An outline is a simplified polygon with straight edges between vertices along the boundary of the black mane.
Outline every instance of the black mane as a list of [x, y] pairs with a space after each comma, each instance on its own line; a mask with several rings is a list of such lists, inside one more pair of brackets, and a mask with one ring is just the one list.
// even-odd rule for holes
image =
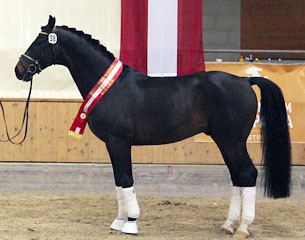
[[116, 58], [115, 57], [112, 53], [108, 51], [106, 47], [101, 44], [100, 41], [93, 38], [92, 37], [90, 34], [87, 34], [80, 30], [78, 30], [75, 28], [71, 28], [67, 26], [64, 26], [66, 25], [58, 27], [60, 28], [67, 31], [74, 33], [80, 37], [86, 40], [99, 49], [99, 52], [100, 50], [102, 54], [106, 54], [108, 56], [112, 59]]

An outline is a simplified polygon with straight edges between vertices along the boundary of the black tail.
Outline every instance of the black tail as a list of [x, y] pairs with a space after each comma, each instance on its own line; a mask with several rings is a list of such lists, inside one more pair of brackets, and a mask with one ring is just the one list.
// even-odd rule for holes
[[290, 167], [291, 163], [291, 147], [286, 108], [282, 93], [279, 87], [274, 83], [268, 79], [257, 77], [253, 77], [248, 80], [252, 84], [258, 85], [261, 91], [261, 108], [260, 112], [261, 120], [261, 132], [263, 147], [263, 162], [265, 173], [265, 182], [264, 180], [265, 194], [269, 197], [277, 198], [288, 197], [290, 194], [290, 187], [291, 171]]

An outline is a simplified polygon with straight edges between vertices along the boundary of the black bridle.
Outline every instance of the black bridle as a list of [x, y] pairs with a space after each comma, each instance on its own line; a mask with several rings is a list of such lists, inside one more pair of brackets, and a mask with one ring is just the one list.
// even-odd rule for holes
[[[36, 73], [39, 74], [42, 70], [41, 64], [40, 64], [39, 60], [35, 59], [25, 53], [20, 56], [20, 60], [21, 64], [25, 64], [24, 63], [28, 64], [24, 75], [23, 78], [24, 82], [26, 79], [24, 78], [28, 77], [30, 82], [30, 87], [29, 92], [27, 98], [22, 120], [21, 127], [18, 132], [14, 135], [10, 136], [8, 129], [5, 112], [3, 104], [1, 100], [0, 101], [0, 107], [1, 109], [4, 122], [7, 139], [3, 140], [0, 139], [0, 142], [9, 142], [15, 145], [17, 145], [22, 144], [25, 140], [27, 135], [28, 129], [29, 107], [30, 99], [32, 91], [32, 78]], [[21, 140], [18, 142], [12, 141], [20, 135], [24, 127], [25, 127], [24, 134]], [[55, 64], [56, 56], [55, 52], [55, 48], [53, 44], [51, 44], [52, 46], [52, 54], [53, 64]], [[48, 33], [44, 32], [40, 32], [40, 34], [48, 35]]]
[[36, 73], [38, 74], [42, 71], [41, 66], [38, 60], [34, 60], [33, 58], [28, 55], [24, 53], [25, 54], [22, 54], [20, 58], [22, 64], [23, 62], [28, 63], [27, 69], [25, 74], [23, 78], [25, 78], [27, 76], [32, 78]]
[[[21, 55], [20, 59], [22, 64], [24, 63], [28, 63], [27, 68], [23, 78], [23, 81], [25, 77], [29, 77], [31, 79], [35, 74], [39, 74], [42, 70], [41, 64], [40, 64], [39, 60], [35, 59], [34, 59], [30, 56], [27, 54], [25, 53]], [[55, 46], [55, 45], [50, 43], [50, 44], [52, 48], [52, 61], [54, 65], [56, 61]], [[49, 37], [50, 34], [54, 33], [54, 32], [55, 27], [50, 33], [42, 32], [41, 32], [38, 34], [46, 35]]]

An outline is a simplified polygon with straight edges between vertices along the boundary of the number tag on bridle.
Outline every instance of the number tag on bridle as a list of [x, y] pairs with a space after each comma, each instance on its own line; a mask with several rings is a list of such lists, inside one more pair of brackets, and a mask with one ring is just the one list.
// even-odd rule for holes
[[54, 33], [50, 33], [48, 36], [48, 42], [51, 44], [56, 44], [57, 42], [57, 35]]

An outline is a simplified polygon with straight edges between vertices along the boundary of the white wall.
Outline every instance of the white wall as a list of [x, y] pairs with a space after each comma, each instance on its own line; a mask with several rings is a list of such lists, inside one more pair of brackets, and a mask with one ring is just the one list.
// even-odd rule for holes
[[[120, 8], [121, 0], [21, 0], [0, 0], [0, 97], [7, 97], [11, 98], [26, 97], [27, 94], [28, 84], [18, 81], [15, 76], [14, 69], [19, 57], [28, 47], [38, 34], [41, 26], [46, 25], [50, 14], [56, 17], [57, 20], [56, 25], [66, 25], [82, 30], [97, 39], [117, 56], [119, 55], [120, 37], [120, 22], [121, 10]], [[64, 67], [57, 66], [46, 69], [38, 75], [34, 77], [33, 93], [33, 97], [40, 98], [52, 97], [59, 98], [78, 98], [80, 96], [68, 71]]]

